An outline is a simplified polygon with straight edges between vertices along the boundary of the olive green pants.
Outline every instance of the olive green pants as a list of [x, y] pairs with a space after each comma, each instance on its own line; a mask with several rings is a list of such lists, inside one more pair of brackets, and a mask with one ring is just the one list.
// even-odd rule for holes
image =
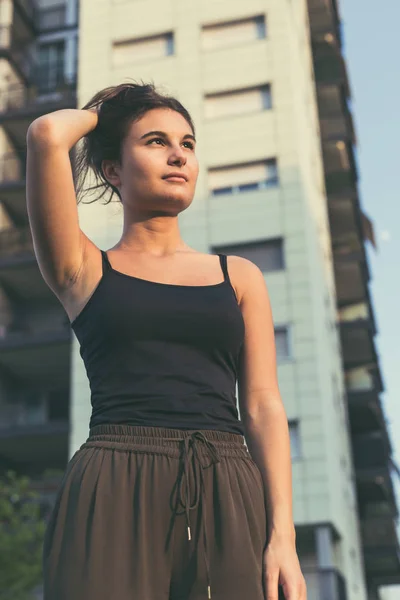
[[91, 429], [87, 440], [70, 460], [65, 471], [47, 527], [43, 549], [44, 600], [209, 600], [264, 600], [262, 559], [267, 537], [266, 509], [261, 473], [252, 459], [241, 435], [213, 430], [190, 430], [124, 425], [100, 425]]

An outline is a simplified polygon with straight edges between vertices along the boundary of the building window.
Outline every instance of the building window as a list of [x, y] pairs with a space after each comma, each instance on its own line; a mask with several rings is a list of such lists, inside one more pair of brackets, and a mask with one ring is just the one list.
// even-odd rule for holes
[[154, 60], [174, 54], [174, 37], [172, 31], [165, 34], [132, 40], [127, 40], [119, 42], [114, 42], [113, 46], [112, 55], [113, 67], [117, 68], [131, 63]]
[[257, 17], [256, 16], [255, 21], [257, 37], [258, 39], [262, 39], [266, 38], [267, 33], [266, 28], [266, 24], [265, 15], [261, 15]]
[[264, 110], [268, 110], [272, 108], [271, 91], [270, 84], [239, 90], [212, 94], [208, 94], [205, 98], [205, 114], [206, 118], [210, 119]]
[[276, 326], [274, 330], [275, 338], [275, 344], [276, 350], [277, 362], [281, 362], [291, 357], [290, 345], [289, 336], [289, 332], [288, 328], [285, 324], [284, 326]]
[[264, 110], [268, 110], [272, 109], [272, 100], [271, 91], [271, 87], [268, 83], [268, 85], [262, 87], [261, 90], [262, 102], [262, 106]]
[[299, 425], [298, 420], [289, 421], [290, 448], [291, 452], [291, 456], [292, 460], [301, 458], [300, 442]]
[[277, 162], [275, 157], [267, 160], [258, 162], [209, 169], [208, 176], [210, 194], [214, 196], [230, 194], [236, 194], [248, 191], [256, 190], [278, 186], [278, 175]]
[[267, 34], [265, 15], [258, 15], [251, 18], [202, 26], [201, 36], [202, 48], [206, 50], [210, 50], [252, 41], [260, 39], [266, 38]]
[[173, 55], [174, 53], [174, 38], [172, 32], [171, 32], [166, 35], [166, 55]]
[[38, 49], [38, 59], [34, 76], [38, 89], [39, 93], [43, 94], [52, 92], [56, 89], [58, 85], [63, 83], [64, 79], [65, 47], [65, 40], [60, 40], [62, 41], [53, 42], [40, 45]]
[[259, 267], [260, 270], [265, 273], [269, 272], [278, 271], [284, 269], [283, 240], [281, 237], [276, 239], [266, 240], [247, 243], [214, 247], [213, 250], [216, 253], [223, 253], [223, 254], [240, 256], [249, 260]]
[[58, 3], [53, 6], [50, 6], [42, 8], [38, 7], [36, 17], [38, 30], [42, 33], [46, 30], [46, 34], [50, 30], [57, 30], [61, 28], [66, 27], [67, 23], [66, 19], [67, 9], [67, 3], [65, 2], [63, 3]]

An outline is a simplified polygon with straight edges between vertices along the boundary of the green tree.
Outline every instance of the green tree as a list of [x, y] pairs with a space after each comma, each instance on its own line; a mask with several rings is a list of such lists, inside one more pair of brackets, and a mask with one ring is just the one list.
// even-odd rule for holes
[[13, 471], [8, 471], [5, 476], [0, 478], [0, 600], [29, 600], [33, 599], [32, 590], [42, 582], [42, 547], [46, 524], [42, 515], [39, 501], [40, 495], [30, 489], [30, 479], [25, 476], [19, 476]]

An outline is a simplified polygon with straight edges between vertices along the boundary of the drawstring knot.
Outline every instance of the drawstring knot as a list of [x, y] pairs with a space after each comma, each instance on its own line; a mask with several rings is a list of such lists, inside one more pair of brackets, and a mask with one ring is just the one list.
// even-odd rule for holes
[[[195, 509], [198, 505], [201, 498], [202, 500], [202, 509], [203, 517], [202, 521], [204, 548], [204, 557], [207, 576], [207, 583], [208, 599], [211, 599], [210, 570], [208, 559], [207, 533], [206, 518], [205, 486], [203, 469], [207, 468], [213, 464], [220, 462], [220, 460], [217, 449], [212, 441], [208, 439], [201, 431], [195, 431], [190, 434], [180, 438], [163, 438], [183, 441], [183, 470], [182, 477], [179, 484], [178, 499], [177, 505], [180, 504], [183, 510], [181, 512], [176, 508], [174, 512], [177, 515], [185, 513], [187, 526], [188, 540], [192, 540], [190, 520], [190, 510]], [[192, 458], [194, 459], [193, 463], [195, 487], [195, 496], [192, 504], [190, 497], [190, 488], [189, 471]], [[199, 443], [201, 443], [211, 456], [211, 462], [207, 464], [204, 460], [203, 453], [199, 448]]]

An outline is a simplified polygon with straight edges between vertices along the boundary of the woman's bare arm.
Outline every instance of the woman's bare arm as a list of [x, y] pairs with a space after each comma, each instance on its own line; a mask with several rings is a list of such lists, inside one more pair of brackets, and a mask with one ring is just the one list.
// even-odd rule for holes
[[292, 598], [298, 600], [307, 600], [307, 588], [305, 578], [302, 572], [296, 546], [296, 533], [292, 505], [292, 471], [288, 422], [278, 385], [275, 341], [273, 319], [268, 290], [261, 270], [250, 261], [239, 257], [231, 257], [235, 272], [235, 281], [239, 290], [240, 306], [245, 322], [245, 338], [239, 377], [239, 395], [240, 415], [243, 421], [248, 448], [261, 473], [265, 494], [267, 518], [266, 544], [263, 555], [263, 577], [265, 598], [278, 600], [279, 584], [285, 598]]
[[80, 139], [96, 127], [98, 120], [97, 112], [93, 110], [64, 109], [43, 116], [32, 122], [27, 133], [27, 152], [26, 185], [27, 211], [32, 234], [35, 253], [42, 275], [49, 287], [57, 294], [65, 290], [74, 283], [82, 266], [87, 238], [79, 227], [77, 203], [69, 152]]
[[241, 257], [229, 257], [231, 271], [237, 284], [240, 305], [245, 323], [245, 338], [239, 377], [239, 400], [240, 414], [245, 430], [245, 437], [251, 455], [259, 467], [263, 478], [267, 501], [269, 531], [267, 535], [295, 539], [295, 531], [292, 512], [292, 478], [289, 431], [288, 422], [278, 385], [275, 340], [273, 318], [269, 295], [262, 272], [256, 265]]

